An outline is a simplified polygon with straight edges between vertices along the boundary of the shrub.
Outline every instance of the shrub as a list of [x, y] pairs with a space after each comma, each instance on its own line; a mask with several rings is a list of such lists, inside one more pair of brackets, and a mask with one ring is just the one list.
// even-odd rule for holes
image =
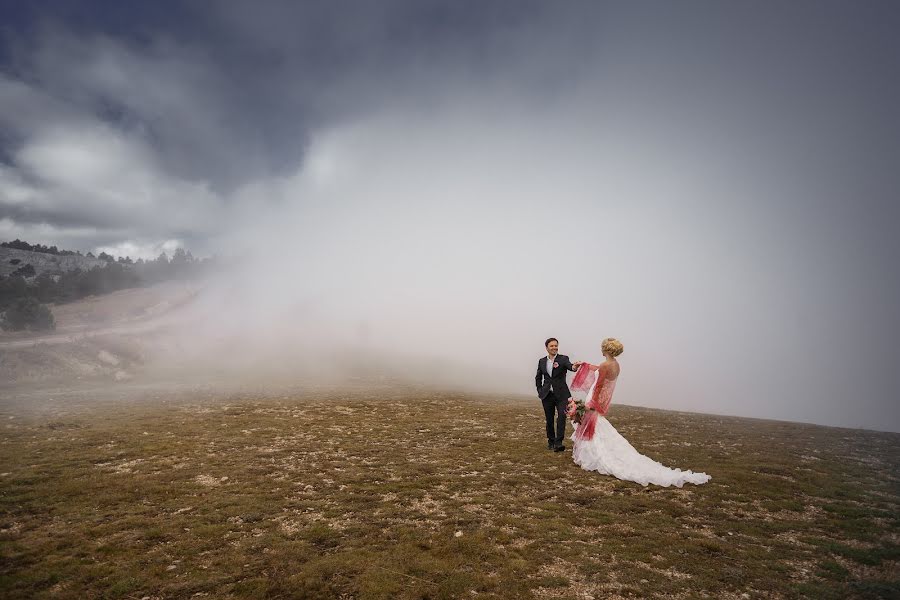
[[55, 320], [52, 313], [48, 307], [39, 303], [37, 299], [29, 296], [15, 300], [0, 317], [0, 328], [10, 331], [32, 330], [43, 331], [55, 329]]
[[11, 273], [10, 277], [18, 276], [27, 278], [28, 277], [32, 277], [36, 275], [36, 271], [32, 264], [25, 264], [17, 269]]

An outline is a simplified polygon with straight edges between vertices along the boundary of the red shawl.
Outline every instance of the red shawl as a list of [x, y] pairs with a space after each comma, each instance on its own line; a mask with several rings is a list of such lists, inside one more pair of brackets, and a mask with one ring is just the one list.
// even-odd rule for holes
[[[592, 369], [590, 364], [585, 363], [580, 366], [572, 383], [572, 390], [586, 394], [591, 391], [590, 398], [585, 403], [587, 410], [584, 417], [576, 430], [576, 438], [584, 440], [591, 440], [595, 432], [597, 418], [607, 414], [611, 402], [613, 389], [615, 385], [615, 380], [607, 380], [605, 370], [602, 366]], [[596, 378], [591, 376], [596, 369]], [[593, 389], [591, 390], [591, 383], [593, 383]]]

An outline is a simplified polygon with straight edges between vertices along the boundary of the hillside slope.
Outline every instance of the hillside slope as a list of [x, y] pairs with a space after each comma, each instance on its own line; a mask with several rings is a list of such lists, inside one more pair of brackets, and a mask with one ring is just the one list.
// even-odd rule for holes
[[88, 270], [96, 266], [102, 267], [107, 264], [104, 260], [77, 255], [57, 255], [10, 248], [0, 247], [0, 277], [7, 277], [20, 268], [29, 264], [35, 268], [35, 277], [45, 272], [53, 275], [77, 269]]
[[149, 287], [129, 289], [98, 296], [92, 296], [79, 301], [51, 307], [57, 322], [57, 329], [51, 333], [0, 332], [0, 387], [28, 383], [72, 382], [84, 379], [128, 379], [142, 366], [148, 346], [154, 342], [153, 333], [168, 325], [172, 316], [196, 296], [198, 285], [186, 282], [168, 282]]

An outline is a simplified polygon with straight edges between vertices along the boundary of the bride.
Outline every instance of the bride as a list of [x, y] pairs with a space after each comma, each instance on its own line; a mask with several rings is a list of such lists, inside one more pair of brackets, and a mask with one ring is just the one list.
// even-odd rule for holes
[[579, 368], [572, 385], [572, 394], [585, 393], [585, 414], [572, 436], [574, 444], [573, 461], [584, 469], [614, 476], [620, 479], [632, 481], [645, 486], [651, 483], [666, 487], [674, 485], [680, 488], [684, 483], [703, 484], [710, 480], [710, 475], [669, 468], [637, 452], [625, 438], [621, 436], [605, 417], [611, 401], [616, 382], [620, 373], [620, 366], [616, 359], [624, 350], [622, 343], [614, 338], [603, 339], [601, 348], [606, 361], [599, 365], [577, 362], [573, 365]]

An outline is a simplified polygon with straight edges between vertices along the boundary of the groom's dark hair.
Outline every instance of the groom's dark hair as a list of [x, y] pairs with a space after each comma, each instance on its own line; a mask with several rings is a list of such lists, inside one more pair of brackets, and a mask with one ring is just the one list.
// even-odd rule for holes
[[553, 337], [549, 338], [545, 341], [545, 348], [548, 347], [550, 342], [554, 341], [558, 343], [560, 342], [555, 338], [551, 338]]

